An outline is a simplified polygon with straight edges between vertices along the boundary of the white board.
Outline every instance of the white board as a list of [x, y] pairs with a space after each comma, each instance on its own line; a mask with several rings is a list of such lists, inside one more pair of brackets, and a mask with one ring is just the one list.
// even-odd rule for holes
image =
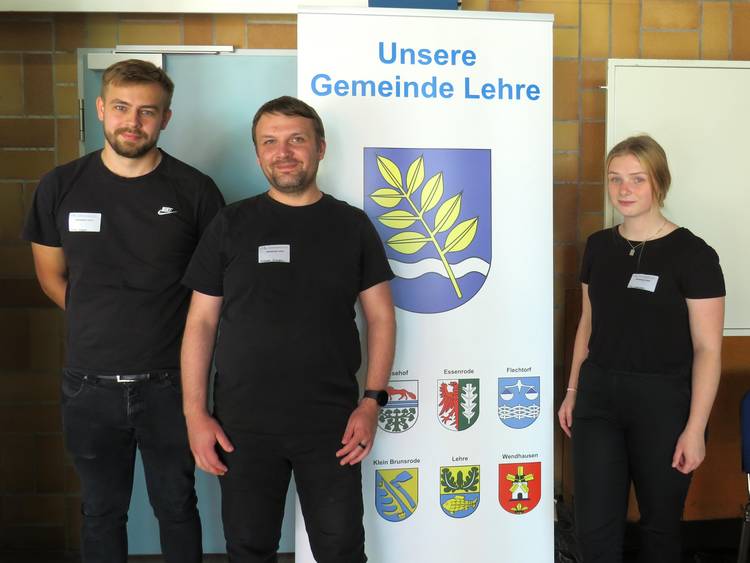
[[[672, 176], [672, 184], [664, 206], [664, 215], [677, 224], [686, 227], [702, 238], [718, 252], [727, 285], [725, 336], [750, 335], [750, 220], [750, 176], [747, 171], [750, 152], [750, 61], [732, 61], [619, 60], [611, 59], [608, 66], [607, 149], [629, 135], [648, 133], [659, 142], [666, 151]], [[607, 200], [605, 222], [609, 227], [621, 221]]]

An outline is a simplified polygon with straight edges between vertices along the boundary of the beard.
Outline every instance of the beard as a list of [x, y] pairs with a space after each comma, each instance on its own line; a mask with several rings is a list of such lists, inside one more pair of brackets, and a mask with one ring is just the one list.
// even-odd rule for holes
[[279, 172], [272, 166], [270, 172], [267, 176], [268, 181], [274, 188], [283, 193], [291, 194], [305, 192], [314, 180], [317, 169], [313, 170], [306, 170], [302, 167], [299, 171], [292, 173], [283, 173]]
[[[138, 158], [146, 154], [154, 148], [158, 140], [158, 134], [154, 139], [149, 139], [139, 132], [126, 128], [120, 128], [112, 132], [104, 131], [105, 137], [108, 143], [117, 154], [123, 157], [130, 158]], [[118, 136], [123, 133], [136, 133], [140, 135], [140, 141], [134, 142], [124, 141]]]

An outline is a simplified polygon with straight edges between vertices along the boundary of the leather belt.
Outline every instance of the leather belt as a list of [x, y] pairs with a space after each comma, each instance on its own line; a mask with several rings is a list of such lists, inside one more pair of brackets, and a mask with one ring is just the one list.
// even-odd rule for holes
[[[140, 374], [118, 375], [102, 375], [90, 376], [92, 379], [119, 383], [131, 383], [147, 381], [153, 377], [151, 373], [142, 373]], [[155, 376], [161, 374], [153, 374]]]

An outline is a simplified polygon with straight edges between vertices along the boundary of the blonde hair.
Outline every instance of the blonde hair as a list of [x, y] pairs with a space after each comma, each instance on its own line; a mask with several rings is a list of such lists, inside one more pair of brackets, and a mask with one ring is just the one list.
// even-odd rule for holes
[[620, 156], [631, 155], [636, 157], [649, 175], [655, 198], [659, 206], [662, 207], [671, 183], [671, 176], [665, 151], [653, 138], [647, 135], [629, 137], [618, 143], [609, 151], [605, 163], [605, 174], [608, 174], [610, 164], [613, 159]]

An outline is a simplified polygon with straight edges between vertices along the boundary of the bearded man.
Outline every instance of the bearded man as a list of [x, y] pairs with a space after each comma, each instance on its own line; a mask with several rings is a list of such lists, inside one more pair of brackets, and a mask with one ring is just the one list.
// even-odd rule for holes
[[194, 488], [194, 467], [182, 414], [179, 352], [190, 292], [179, 282], [201, 235], [224, 201], [212, 179], [156, 147], [159, 135], [170, 121], [173, 83], [163, 70], [140, 59], [117, 62], [103, 73], [101, 95], [95, 102], [106, 140], [103, 149], [53, 169], [39, 182], [22, 236], [31, 243], [37, 277], [44, 292], [65, 312], [67, 331], [65, 365], [62, 378], [62, 408], [65, 442], [81, 481], [82, 538], [81, 547], [83, 563], [125, 563], [127, 559], [127, 515], [132, 489], [136, 448], [140, 449], [150, 501], [159, 523], [162, 550], [168, 563], [198, 563], [202, 558], [201, 531]]
[[[268, 563], [276, 560], [287, 488], [294, 475], [313, 554], [319, 563], [361, 563], [365, 561], [360, 463], [373, 448], [379, 408], [387, 401], [386, 387], [394, 354], [395, 315], [388, 281], [393, 277], [380, 239], [365, 213], [319, 190], [316, 173], [327, 148], [322, 121], [315, 110], [297, 98], [286, 96], [267, 102], [256, 112], [252, 128], [257, 160], [270, 185], [265, 193], [236, 203], [221, 211], [203, 236], [183, 280], [194, 290], [182, 348], [184, 407], [191, 445], [198, 467], [220, 476], [224, 530], [230, 563]], [[355, 375], [361, 360], [354, 305], [359, 300], [367, 329], [368, 362], [364, 394], [360, 395]], [[208, 376], [215, 344], [217, 373], [214, 388], [214, 411], [208, 411]]]

